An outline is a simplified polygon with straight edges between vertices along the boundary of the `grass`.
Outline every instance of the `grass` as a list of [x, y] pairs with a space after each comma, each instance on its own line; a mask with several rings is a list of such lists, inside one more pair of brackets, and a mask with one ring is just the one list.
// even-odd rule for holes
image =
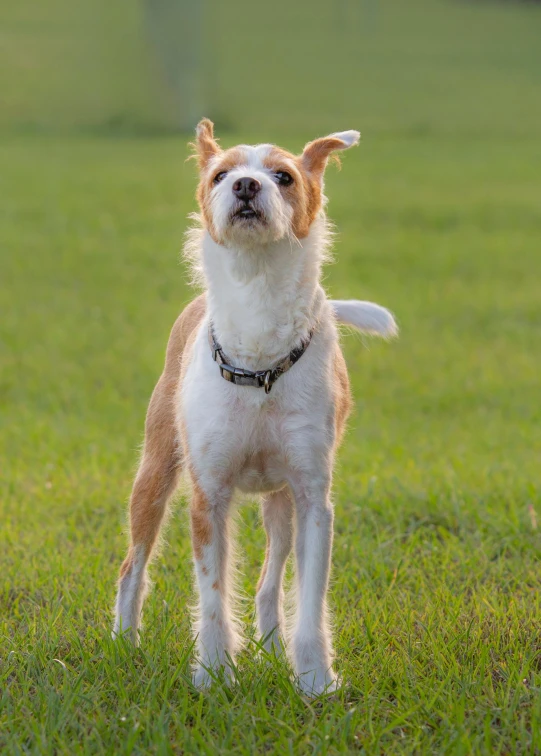
[[[191, 294], [178, 255], [187, 213], [194, 209], [194, 166], [186, 162], [186, 137], [139, 138], [28, 133], [11, 98], [11, 125], [0, 144], [0, 512], [0, 750], [10, 754], [349, 753], [535, 753], [541, 751], [540, 540], [537, 520], [540, 515], [539, 306], [541, 203], [538, 105], [530, 97], [540, 58], [529, 43], [540, 18], [536, 7], [479, 4], [422, 16], [434, 35], [414, 37], [412, 69], [439, 78], [420, 64], [431, 59], [451, 84], [459, 76], [450, 55], [461, 11], [472, 21], [459, 41], [464, 89], [449, 88], [449, 100], [402, 77], [403, 92], [394, 105], [381, 92], [382, 81], [399, 90], [392, 78], [405, 54], [391, 43], [377, 54], [389, 64], [373, 85], [365, 82], [368, 126], [359, 149], [346, 153], [341, 173], [331, 167], [328, 178], [329, 211], [337, 226], [336, 263], [326, 269], [326, 285], [332, 296], [370, 298], [392, 307], [402, 327], [401, 339], [392, 345], [343, 336], [356, 407], [335, 476], [336, 528], [331, 591], [338, 669], [348, 683], [335, 698], [310, 703], [298, 695], [283, 664], [259, 660], [253, 626], [253, 593], [265, 546], [256, 505], [239, 509], [241, 572], [248, 645], [238, 661], [238, 684], [202, 695], [190, 686], [192, 570], [185, 502], [181, 495], [168, 530], [166, 547], [151, 569], [155, 587], [146, 605], [144, 641], [137, 651], [108, 640], [116, 576], [126, 546], [124, 512], [141, 439], [145, 406], [160, 369], [170, 325]], [[293, 128], [252, 112], [244, 128], [225, 134], [224, 144], [274, 138], [293, 149], [323, 130], [331, 118], [308, 90]], [[340, 121], [329, 128], [365, 127], [357, 101]], [[408, 22], [396, 11], [388, 23], [394, 29]], [[480, 81], [485, 95], [472, 105]], [[519, 102], [517, 119], [507, 105]], [[59, 133], [67, 128], [56, 112]], [[502, 94], [498, 104], [486, 92]]]

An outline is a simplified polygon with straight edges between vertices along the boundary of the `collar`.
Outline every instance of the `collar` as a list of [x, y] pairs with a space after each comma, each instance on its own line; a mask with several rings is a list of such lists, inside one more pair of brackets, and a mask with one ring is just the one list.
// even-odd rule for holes
[[258, 388], [264, 388], [266, 395], [270, 393], [272, 386], [280, 376], [292, 367], [304, 353], [311, 342], [313, 331], [309, 333], [307, 339], [303, 340], [300, 345], [294, 349], [274, 367], [266, 370], [252, 371], [241, 368], [233, 367], [216, 338], [212, 324], [209, 322], [208, 335], [209, 343], [214, 361], [218, 363], [221, 375], [226, 381], [239, 385], [252, 386]]

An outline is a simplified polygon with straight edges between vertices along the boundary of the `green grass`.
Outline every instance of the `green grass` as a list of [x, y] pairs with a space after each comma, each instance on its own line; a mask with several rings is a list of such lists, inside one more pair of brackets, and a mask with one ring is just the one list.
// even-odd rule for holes
[[[137, 651], [109, 640], [116, 575], [126, 547], [124, 512], [140, 445], [146, 403], [161, 368], [170, 325], [191, 295], [179, 256], [186, 215], [194, 208], [194, 165], [186, 162], [186, 137], [138, 138], [28, 134], [27, 123], [64, 133], [69, 125], [60, 75], [47, 114], [30, 96], [39, 81], [19, 72], [21, 108], [16, 102], [16, 82], [9, 88], [9, 127], [0, 145], [0, 749], [7, 754], [424, 753], [479, 754], [541, 752], [541, 568], [539, 451], [541, 447], [540, 354], [541, 206], [541, 110], [533, 95], [541, 68], [541, 51], [532, 45], [541, 18], [537, 8], [512, 4], [423, 4], [424, 13], [411, 18], [396, 7], [388, 17], [389, 43], [380, 48], [371, 36], [360, 53], [378, 74], [373, 82], [357, 59], [361, 83], [349, 108], [333, 89], [320, 103], [309, 81], [291, 125], [256, 101], [243, 129], [225, 135], [223, 144], [275, 138], [291, 149], [327, 129], [359, 127], [365, 132], [360, 148], [345, 154], [342, 171], [328, 171], [329, 211], [337, 226], [336, 263], [326, 268], [326, 285], [332, 296], [370, 298], [394, 309], [401, 326], [401, 340], [389, 344], [343, 336], [356, 405], [335, 475], [336, 529], [331, 590], [338, 670], [348, 683], [334, 699], [309, 703], [298, 695], [283, 664], [259, 661], [253, 625], [253, 595], [265, 545], [256, 505], [239, 509], [240, 572], [249, 645], [238, 661], [238, 684], [202, 695], [190, 686], [192, 570], [185, 500], [179, 497], [163, 551], [151, 570], [155, 588], [146, 604], [144, 640]], [[97, 120], [81, 107], [78, 93], [69, 117], [91, 128], [109, 113], [104, 105]], [[283, 93], [283, 102], [292, 104], [299, 91], [294, 81]], [[397, 47], [402, 24], [414, 42]], [[114, 104], [115, 82], [106, 94]]]

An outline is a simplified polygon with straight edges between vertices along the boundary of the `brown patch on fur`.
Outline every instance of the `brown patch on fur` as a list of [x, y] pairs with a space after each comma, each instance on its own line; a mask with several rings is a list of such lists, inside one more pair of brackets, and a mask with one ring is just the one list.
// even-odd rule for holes
[[320, 211], [322, 206], [322, 197], [321, 184], [319, 180], [308, 174], [304, 174], [304, 179], [307, 198], [307, 207], [304, 226], [299, 228], [299, 234], [303, 234], [298, 238], [302, 238], [308, 234], [311, 225], [316, 218]]
[[233, 147], [222, 153], [219, 160], [213, 163], [211, 175], [207, 177], [208, 181], [212, 182], [217, 174], [224, 171], [227, 172], [240, 165], [246, 163], [246, 152], [240, 147]]
[[212, 585], [212, 589], [218, 591], [220, 590], [219, 582], [217, 579]]
[[287, 186], [279, 186], [280, 191], [293, 210], [292, 225], [292, 231], [299, 240], [307, 236], [311, 224], [317, 215], [321, 206], [321, 192], [320, 185], [309, 176], [303, 166], [300, 158], [277, 147], [273, 147], [263, 160], [263, 166], [273, 173], [284, 171], [290, 173], [294, 182]]
[[[334, 151], [343, 149], [347, 146], [343, 140], [333, 136], [329, 136], [314, 140], [306, 145], [302, 154], [301, 159], [305, 170], [316, 177], [320, 182], [324, 172], [329, 158]], [[339, 163], [339, 159], [335, 156], [335, 158]]]
[[337, 344], [333, 362], [334, 366], [334, 378], [335, 412], [336, 446], [339, 444], [345, 429], [346, 422], [352, 408], [352, 404], [349, 379], [345, 360], [339, 345]]
[[309, 197], [309, 205], [307, 213], [310, 225], [315, 218], [321, 206], [321, 186], [324, 172], [330, 156], [340, 165], [339, 157], [333, 154], [337, 150], [347, 149], [350, 145], [338, 137], [330, 135], [310, 142], [306, 145], [299, 159], [299, 164], [305, 178], [307, 193]]
[[196, 140], [193, 145], [198, 162], [200, 170], [204, 170], [211, 159], [217, 155], [220, 154], [221, 150], [214, 136], [214, 124], [208, 119], [204, 118], [199, 123], [196, 129]]
[[203, 558], [203, 547], [209, 544], [212, 538], [212, 523], [209, 516], [209, 506], [208, 501], [204, 493], [200, 487], [192, 470], [192, 475], [193, 491], [190, 511], [192, 530], [192, 541], [195, 558], [199, 561]]
[[126, 557], [120, 568], [119, 575], [122, 579], [127, 573], [131, 571], [133, 565], [134, 557], [133, 550], [131, 546]]
[[130, 499], [130, 513], [131, 547], [121, 572], [129, 569], [129, 559], [133, 559], [133, 546], [143, 545], [147, 556], [151, 555], [165, 511], [168, 499], [176, 487], [182, 461], [178, 446], [173, 399], [179, 380], [182, 356], [188, 340], [203, 318], [206, 310], [206, 296], [202, 295], [191, 302], [179, 316], [172, 329], [168, 343], [164, 370], [153, 392], [147, 413], [143, 454]]
[[200, 207], [205, 224], [212, 238], [218, 243], [213, 223], [210, 205], [210, 197], [214, 184], [214, 179], [217, 174], [224, 171], [228, 171], [245, 162], [245, 153], [241, 148], [236, 147], [225, 151], [221, 151], [210, 157], [219, 157], [219, 159], [213, 160], [210, 166], [210, 159], [203, 165], [200, 164], [201, 175], [199, 184], [196, 193], [196, 197]]
[[319, 213], [322, 204], [321, 181], [321, 176], [316, 174], [312, 175], [308, 170], [302, 156], [296, 156], [278, 147], [273, 147], [263, 161], [264, 166], [273, 173], [284, 170], [290, 173], [295, 181], [288, 186], [278, 187], [293, 209], [292, 228], [293, 232], [298, 239], [304, 238], [308, 235], [311, 225]]

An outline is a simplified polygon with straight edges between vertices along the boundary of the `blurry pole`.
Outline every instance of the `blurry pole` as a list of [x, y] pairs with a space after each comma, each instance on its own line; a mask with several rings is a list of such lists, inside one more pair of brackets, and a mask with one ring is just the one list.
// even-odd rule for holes
[[334, 6], [331, 6], [333, 14], [335, 25], [336, 30], [340, 33], [344, 33], [347, 26], [347, 10], [348, 0], [335, 0]]
[[354, 27], [360, 14], [362, 31], [370, 33], [377, 27], [379, 16], [379, 0], [360, 0], [360, 3], [355, 0], [335, 0], [332, 9], [335, 26], [336, 30], [342, 34], [346, 34], [348, 30]]
[[203, 39], [204, 0], [144, 0], [147, 29], [152, 47], [168, 89], [173, 98], [176, 126], [183, 131], [191, 131], [203, 114], [205, 106], [204, 88]]
[[366, 32], [370, 33], [375, 31], [379, 24], [380, 14], [380, 9], [378, 0], [363, 0], [362, 6], [363, 22], [363, 27]]

